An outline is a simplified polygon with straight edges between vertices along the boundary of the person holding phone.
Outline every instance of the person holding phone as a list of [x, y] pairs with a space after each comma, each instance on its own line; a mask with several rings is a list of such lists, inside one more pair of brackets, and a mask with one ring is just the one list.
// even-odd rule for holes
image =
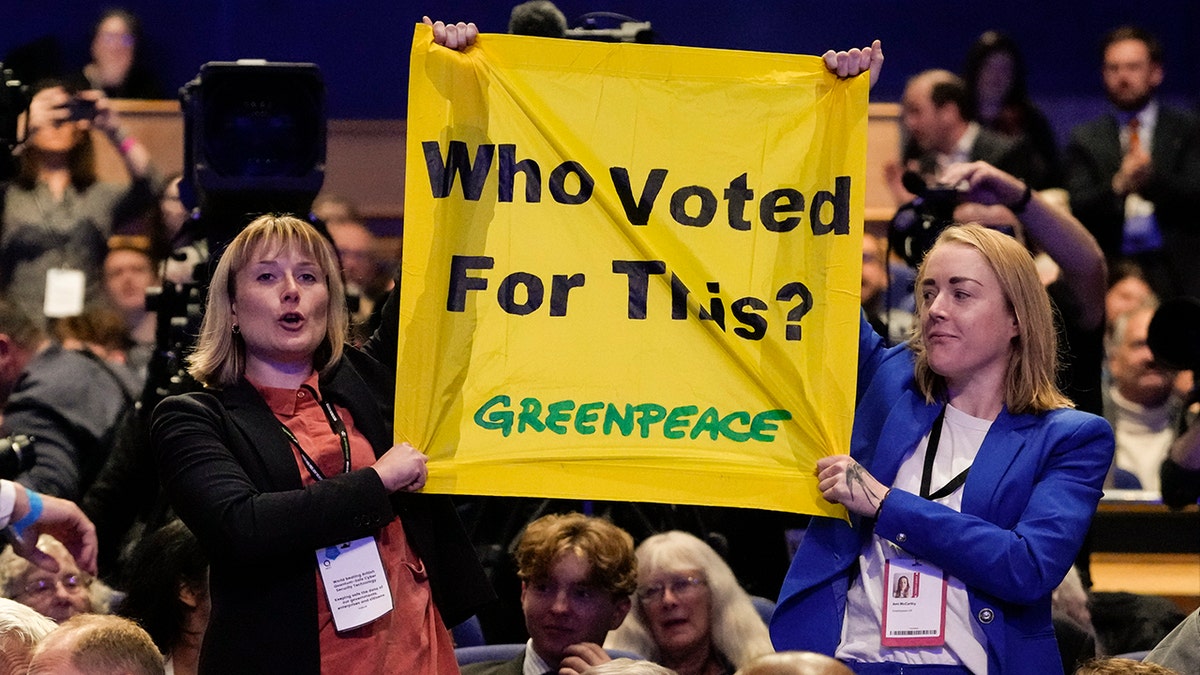
[[[124, 128], [119, 115], [101, 91], [75, 91], [53, 81], [36, 85], [27, 118], [26, 139], [20, 152], [17, 177], [6, 189], [0, 231], [0, 292], [35, 317], [44, 317], [46, 288], [55, 288], [54, 298], [82, 304], [102, 297], [102, 269], [107, 239], [116, 227], [155, 207], [155, 171], [148, 150]], [[98, 181], [92, 129], [100, 131], [118, 151], [132, 180], [128, 185]]]

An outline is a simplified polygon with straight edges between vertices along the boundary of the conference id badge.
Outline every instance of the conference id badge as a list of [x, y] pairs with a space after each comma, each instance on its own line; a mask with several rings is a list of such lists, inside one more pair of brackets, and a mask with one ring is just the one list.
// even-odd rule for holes
[[375, 620], [393, 610], [393, 603], [377, 542], [375, 537], [365, 537], [351, 541], [317, 550], [316, 555], [326, 594], [333, 618], [335, 630], [339, 632], [355, 629]]
[[86, 283], [86, 275], [81, 269], [52, 268], [47, 270], [43, 311], [45, 316], [51, 318], [59, 318], [77, 316], [83, 313]]
[[947, 584], [942, 570], [911, 558], [896, 558], [885, 561], [881, 645], [887, 647], [941, 647], [945, 641], [945, 625]]

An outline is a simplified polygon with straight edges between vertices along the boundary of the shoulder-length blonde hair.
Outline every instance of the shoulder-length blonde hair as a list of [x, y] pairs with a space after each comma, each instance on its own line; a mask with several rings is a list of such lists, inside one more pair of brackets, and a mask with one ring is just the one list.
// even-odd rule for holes
[[188, 358], [188, 373], [199, 382], [210, 387], [231, 386], [243, 376], [245, 369], [245, 346], [241, 336], [233, 332], [232, 304], [236, 293], [236, 277], [238, 272], [265, 250], [297, 252], [316, 261], [325, 277], [329, 299], [326, 334], [313, 356], [313, 368], [323, 371], [338, 361], [342, 354], [348, 326], [344, 287], [337, 259], [331, 244], [312, 225], [295, 217], [283, 215], [264, 215], [254, 220], [232, 240], [222, 256], [211, 278], [205, 311], [196, 348]]
[[[710, 627], [712, 646], [736, 668], [740, 668], [754, 658], [774, 651], [767, 627], [747, 593], [741, 588], [728, 564], [708, 544], [688, 533], [675, 530], [648, 537], [636, 550], [638, 565], [638, 578], [642, 583], [658, 572], [684, 572], [698, 569], [703, 572], [710, 597]], [[662, 653], [647, 627], [641, 599], [635, 594], [633, 600], [633, 609], [606, 641], [606, 647], [632, 651], [659, 663]]]
[[[946, 244], [957, 244], [969, 246], [979, 251], [996, 275], [1003, 294], [1017, 322], [1017, 331], [1006, 372], [1004, 398], [1007, 409], [1014, 414], [1043, 412], [1074, 405], [1057, 387], [1058, 353], [1057, 331], [1049, 297], [1037, 274], [1031, 254], [1014, 239], [1000, 232], [974, 224], [952, 226], [941, 233], [929, 253]], [[918, 387], [929, 403], [946, 395], [944, 378], [931, 369], [923, 340], [922, 320], [917, 320], [909, 345], [916, 357], [915, 378]], [[922, 318], [926, 310], [920, 299], [921, 284], [927, 276], [924, 262], [917, 273], [918, 311]]]

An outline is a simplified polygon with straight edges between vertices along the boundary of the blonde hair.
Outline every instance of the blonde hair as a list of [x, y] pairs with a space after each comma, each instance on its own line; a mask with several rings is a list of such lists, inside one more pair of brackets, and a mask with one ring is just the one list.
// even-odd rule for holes
[[[636, 550], [639, 578], [646, 579], [659, 571], [681, 572], [699, 569], [703, 572], [710, 597], [710, 628], [713, 647], [737, 669], [756, 657], [773, 652], [768, 629], [749, 596], [739, 585], [730, 567], [711, 546], [691, 534], [676, 530], [648, 537]], [[647, 627], [641, 598], [634, 595], [633, 609], [618, 628], [610, 634], [605, 646], [635, 652], [655, 661], [661, 660], [661, 652]]]
[[236, 383], [244, 374], [246, 362], [244, 341], [233, 330], [232, 304], [236, 293], [236, 274], [263, 250], [295, 252], [314, 259], [325, 277], [329, 296], [326, 336], [313, 355], [313, 367], [321, 372], [338, 361], [342, 354], [348, 326], [344, 287], [336, 255], [329, 241], [307, 222], [288, 215], [264, 215], [254, 220], [232, 240], [222, 256], [211, 278], [205, 313], [197, 346], [188, 359], [188, 373], [199, 382], [210, 387], [229, 386]]
[[[1059, 408], [1073, 407], [1073, 403], [1059, 389], [1055, 380], [1058, 368], [1057, 331], [1048, 294], [1039, 280], [1031, 254], [1014, 239], [1000, 232], [974, 224], [952, 226], [941, 233], [925, 260], [942, 245], [953, 244], [965, 245], [978, 250], [995, 274], [1009, 308], [1016, 320], [1018, 334], [1013, 340], [1005, 380], [1004, 403], [1011, 414], [1040, 413]], [[917, 320], [909, 346], [915, 354], [915, 382], [929, 404], [945, 396], [945, 380], [930, 367], [923, 339], [922, 321]], [[915, 280], [919, 298], [921, 285], [926, 277], [927, 265], [922, 263]], [[926, 310], [918, 298], [918, 312], [923, 316]]]
[[[0, 553], [0, 593], [6, 598], [15, 599], [23, 592], [27, 575], [34, 567], [33, 563], [18, 555], [11, 546], [6, 546]], [[90, 606], [89, 612], [101, 614], [109, 613], [116, 598], [116, 591], [106, 584], [81, 569], [78, 574], [86, 581]], [[35, 544], [37, 548], [58, 560], [73, 560], [72, 555], [65, 545], [51, 535], [42, 533]]]

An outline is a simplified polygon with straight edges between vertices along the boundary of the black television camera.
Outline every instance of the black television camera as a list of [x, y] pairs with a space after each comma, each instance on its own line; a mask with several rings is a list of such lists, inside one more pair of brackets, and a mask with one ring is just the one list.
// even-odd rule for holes
[[1182, 370], [1200, 371], [1200, 299], [1192, 297], [1179, 297], [1165, 302], [1157, 309], [1148, 327], [1147, 342], [1156, 360], [1172, 368]]
[[32, 437], [24, 435], [11, 435], [7, 437], [0, 438], [0, 478], [7, 479], [12, 479], [30, 469], [34, 465], [36, 458]]
[[943, 185], [927, 185], [920, 175], [912, 171], [906, 171], [902, 179], [905, 189], [916, 196], [912, 201], [900, 207], [889, 225], [888, 234], [889, 246], [911, 267], [917, 267], [942, 231], [952, 224], [955, 207], [961, 202], [962, 193], [956, 187]]

